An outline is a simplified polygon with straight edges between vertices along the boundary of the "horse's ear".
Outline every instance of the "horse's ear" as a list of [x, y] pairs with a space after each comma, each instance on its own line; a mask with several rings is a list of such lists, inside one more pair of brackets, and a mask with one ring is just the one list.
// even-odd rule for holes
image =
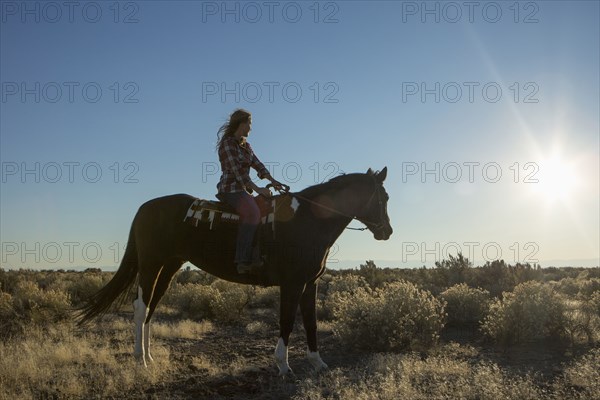
[[376, 177], [378, 181], [382, 183], [386, 178], [387, 174], [387, 165], [381, 172], [377, 173]]
[[374, 172], [370, 167], [367, 172], [366, 173], [366, 174], [371, 175], [375, 174], [374, 173]]

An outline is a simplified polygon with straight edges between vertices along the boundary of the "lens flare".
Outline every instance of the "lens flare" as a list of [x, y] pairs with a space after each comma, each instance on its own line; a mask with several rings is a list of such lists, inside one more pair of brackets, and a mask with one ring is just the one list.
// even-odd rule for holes
[[562, 158], [560, 154], [553, 154], [552, 156], [542, 159], [538, 165], [539, 170], [536, 176], [537, 181], [533, 186], [534, 192], [539, 195], [546, 204], [553, 204], [557, 202], [565, 203], [571, 201], [577, 194], [580, 184], [580, 173], [577, 169], [574, 162]]

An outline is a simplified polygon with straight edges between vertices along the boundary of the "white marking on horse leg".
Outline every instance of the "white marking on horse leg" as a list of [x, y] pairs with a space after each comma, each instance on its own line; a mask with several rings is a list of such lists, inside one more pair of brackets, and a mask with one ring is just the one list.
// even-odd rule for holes
[[279, 376], [285, 375], [293, 371], [290, 369], [288, 362], [288, 348], [284, 343], [283, 338], [280, 337], [277, 343], [275, 350], [275, 358], [277, 365], [279, 369]]
[[154, 360], [150, 352], [150, 322], [148, 322], [144, 324], [144, 352], [145, 360], [147, 363], [151, 363], [155, 361]]
[[312, 366], [314, 367], [316, 371], [322, 371], [320, 370], [328, 369], [328, 365], [327, 364], [323, 362], [318, 351], [314, 352], [313, 352], [309, 350], [307, 352], [307, 357]]
[[144, 323], [148, 313], [148, 307], [144, 304], [142, 296], [142, 288], [138, 286], [138, 298], [133, 302], [134, 308], [135, 336], [135, 341], [134, 356], [143, 363], [144, 366], [147, 366], [145, 361], [143, 344], [144, 338]]

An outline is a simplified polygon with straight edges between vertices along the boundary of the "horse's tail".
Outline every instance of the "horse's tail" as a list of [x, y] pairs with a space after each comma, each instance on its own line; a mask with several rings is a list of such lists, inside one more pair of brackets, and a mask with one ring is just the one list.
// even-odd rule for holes
[[77, 318], [77, 324], [81, 326], [100, 316], [104, 315], [113, 305], [120, 306], [125, 302], [130, 291], [136, 280], [138, 269], [138, 256], [134, 232], [135, 219], [130, 230], [130, 232], [126, 249], [119, 267], [117, 271], [110, 281], [101, 289], [90, 297], [87, 301], [85, 305], [78, 309]]

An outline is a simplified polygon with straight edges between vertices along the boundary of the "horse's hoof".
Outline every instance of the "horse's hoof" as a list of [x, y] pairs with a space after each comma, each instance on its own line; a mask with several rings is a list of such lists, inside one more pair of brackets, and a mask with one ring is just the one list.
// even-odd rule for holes
[[327, 364], [323, 363], [322, 364], [322, 365], [314, 369], [317, 373], [321, 373], [326, 371], [330, 369], [329, 368]]
[[279, 372], [279, 376], [284, 378], [287, 377], [295, 377], [295, 375], [292, 369], [288, 367], [286, 368], [280, 368]]
[[137, 362], [137, 364], [145, 368], [147, 368], [147, 365], [146, 360], [143, 355], [139, 354], [134, 354], [134, 357]]
[[320, 356], [318, 351], [316, 352], [310, 352], [310, 350], [307, 354], [309, 362], [313, 367], [316, 372], [320, 372], [328, 369], [328, 364], [324, 363]]

